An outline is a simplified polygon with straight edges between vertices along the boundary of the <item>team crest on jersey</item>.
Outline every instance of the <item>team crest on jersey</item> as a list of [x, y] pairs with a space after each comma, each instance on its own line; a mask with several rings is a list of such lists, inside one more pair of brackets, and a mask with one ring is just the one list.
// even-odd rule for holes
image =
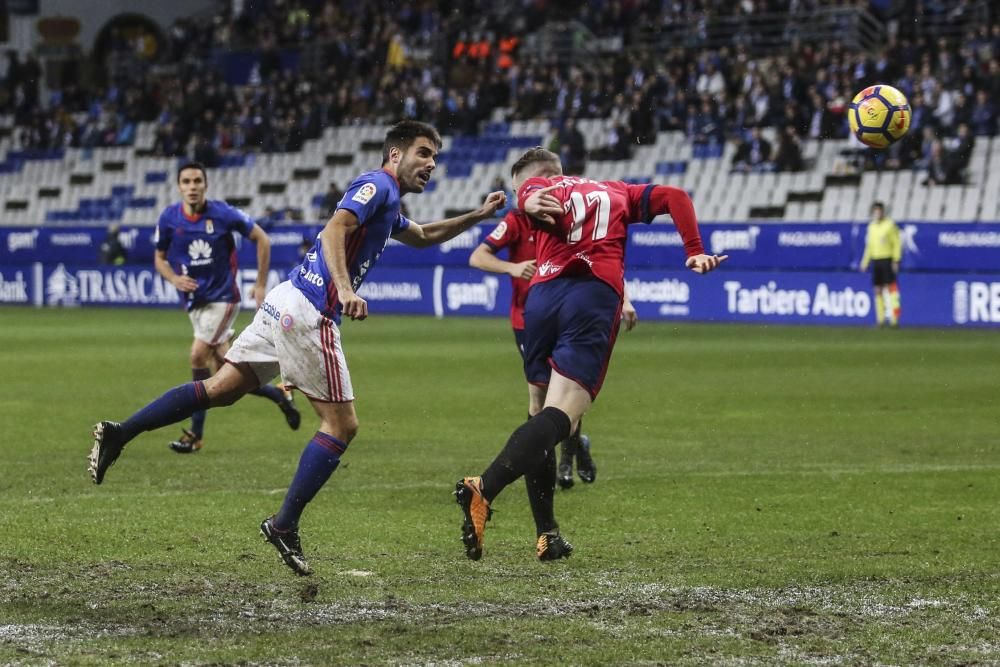
[[377, 192], [376, 186], [372, 183], [364, 183], [352, 197], [352, 200], [364, 205], [368, 203]]
[[206, 222], [206, 233], [210, 234], [214, 233], [214, 227], [213, 220], [211, 219], [207, 219]]
[[280, 321], [280, 325], [285, 331], [289, 331], [293, 328], [294, 324], [294, 318], [290, 314], [286, 313], [281, 316]]
[[507, 230], [507, 225], [505, 221], [501, 221], [490, 235], [490, 238], [497, 240], [501, 240], [505, 234]]

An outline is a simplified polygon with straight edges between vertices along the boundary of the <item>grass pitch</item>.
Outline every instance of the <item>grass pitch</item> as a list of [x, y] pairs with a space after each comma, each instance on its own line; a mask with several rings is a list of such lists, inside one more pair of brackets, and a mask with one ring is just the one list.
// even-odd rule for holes
[[193, 456], [175, 456], [165, 444], [180, 432], [173, 427], [138, 437], [98, 488], [85, 475], [90, 426], [99, 419], [121, 419], [188, 375], [189, 325], [182, 313], [120, 310], [0, 310], [0, 413], [5, 441], [0, 493], [0, 664], [517, 664], [947, 664], [1000, 662], [1000, 409], [997, 405], [1000, 353], [995, 332], [672, 325], [644, 323], [620, 340], [604, 392], [585, 422], [598, 466], [598, 483], [557, 493], [557, 516], [577, 551], [566, 561], [542, 565], [533, 558], [534, 532], [520, 482], [497, 499], [482, 562], [466, 561], [459, 538], [460, 513], [450, 494], [457, 477], [481, 472], [526, 412], [526, 393], [506, 321], [384, 317], [344, 325], [344, 335], [362, 427], [343, 464], [303, 517], [302, 540], [316, 576], [297, 579], [256, 532], [260, 519], [276, 510], [317, 419], [309, 414], [299, 432], [289, 432], [277, 408], [256, 396], [209, 414], [205, 450]]

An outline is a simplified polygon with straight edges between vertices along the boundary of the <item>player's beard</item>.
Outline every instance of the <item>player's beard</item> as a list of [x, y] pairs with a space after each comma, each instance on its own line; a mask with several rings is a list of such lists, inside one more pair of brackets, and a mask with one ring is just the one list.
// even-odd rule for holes
[[430, 179], [430, 171], [428, 174], [428, 178], [426, 182], [420, 178], [420, 173], [424, 170], [415, 166], [411, 167], [405, 162], [400, 165], [398, 172], [402, 178], [400, 178], [401, 184], [407, 192], [422, 193]]

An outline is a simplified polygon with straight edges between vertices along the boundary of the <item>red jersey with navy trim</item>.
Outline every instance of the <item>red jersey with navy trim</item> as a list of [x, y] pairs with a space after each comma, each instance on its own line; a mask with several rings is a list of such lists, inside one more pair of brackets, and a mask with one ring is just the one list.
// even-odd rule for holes
[[634, 222], [650, 223], [653, 216], [649, 215], [649, 200], [654, 184], [633, 185], [618, 181], [599, 182], [580, 177], [561, 176], [553, 178], [534, 177], [524, 181], [518, 193], [518, 206], [523, 210], [525, 200], [536, 189], [558, 186], [548, 193], [561, 202], [564, 213], [557, 217], [555, 226], [539, 223], [535, 224], [537, 270], [530, 284], [545, 282], [562, 276], [590, 274], [612, 287], [620, 296], [624, 296], [625, 251], [628, 225]]
[[[496, 252], [506, 248], [508, 252], [508, 262], [517, 263], [536, 259], [535, 231], [529, 218], [518, 210], [511, 210], [488, 236], [483, 241]], [[528, 279], [512, 278], [512, 295], [510, 316], [513, 329], [524, 330], [524, 306], [530, 284]]]

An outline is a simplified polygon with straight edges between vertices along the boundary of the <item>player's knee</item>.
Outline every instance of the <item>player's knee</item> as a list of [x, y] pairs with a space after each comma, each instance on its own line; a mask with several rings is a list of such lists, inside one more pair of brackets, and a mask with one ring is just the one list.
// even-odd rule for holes
[[233, 365], [227, 365], [216, 374], [204, 381], [204, 387], [208, 396], [211, 407], [223, 407], [231, 405], [252, 390], [258, 388], [259, 382], [251, 371], [238, 368]]
[[323, 431], [331, 434], [348, 445], [354, 439], [358, 432], [359, 428], [359, 421], [356, 415], [353, 414], [348, 416], [341, 416], [334, 421], [324, 420], [321, 427]]
[[350, 443], [358, 433], [360, 425], [357, 416], [353, 416], [346, 420], [342, 426], [343, 432], [343, 438], [346, 443]]

